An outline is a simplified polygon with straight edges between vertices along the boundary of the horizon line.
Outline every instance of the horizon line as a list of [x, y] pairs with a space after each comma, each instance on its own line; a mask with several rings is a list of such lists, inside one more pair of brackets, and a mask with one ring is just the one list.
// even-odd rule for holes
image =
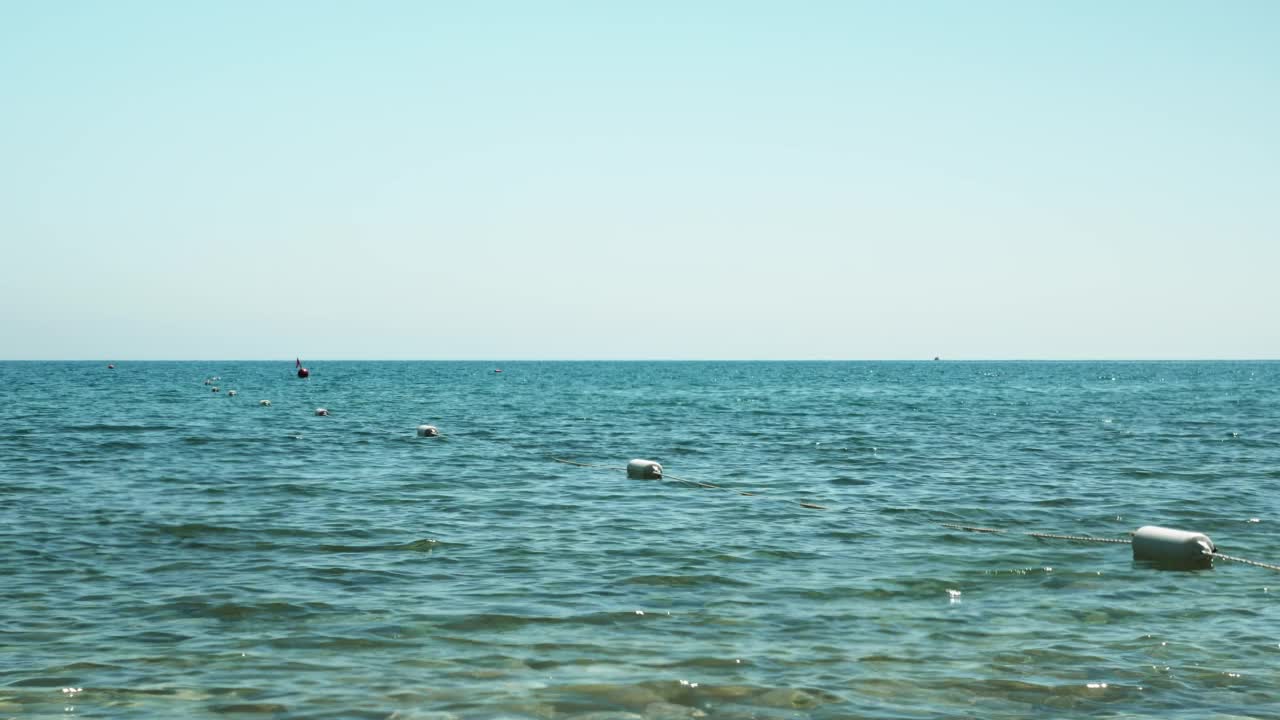
[[[831, 362], [867, 363], [938, 362], [1126, 362], [1278, 362], [1280, 357], [1099, 357], [1085, 358], [1021, 357], [967, 357], [949, 358], [939, 356], [931, 358], [658, 358], [522, 358], [506, 359], [484, 358], [320, 358], [306, 362], [394, 362], [523, 363], [552, 362], [556, 363], [597, 362], [640, 363], [645, 362], [686, 363], [711, 362], [772, 363]], [[274, 362], [287, 363], [287, 358], [136, 358], [116, 359], [104, 358], [0, 358], [2, 363], [31, 362], [65, 363], [186, 362]]]

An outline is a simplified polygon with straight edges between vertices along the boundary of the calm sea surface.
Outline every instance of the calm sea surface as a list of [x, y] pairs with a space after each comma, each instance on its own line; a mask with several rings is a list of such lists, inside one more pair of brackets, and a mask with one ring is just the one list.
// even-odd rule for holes
[[[315, 362], [310, 380], [298, 380], [288, 362], [0, 363], [0, 718], [65, 718], [764, 718], [1280, 717], [1280, 572], [1220, 561], [1212, 571], [1170, 572], [1136, 564], [1128, 546], [1032, 538], [1031, 531], [1120, 538], [1149, 523], [1205, 532], [1228, 554], [1280, 563], [1280, 363], [508, 363], [388, 362]], [[630, 458], [657, 459], [676, 480], [630, 480], [622, 469]], [[967, 533], [942, 522], [1001, 528], [1006, 534]], [[418, 438], [415, 427], [436, 424], [444, 437]]]

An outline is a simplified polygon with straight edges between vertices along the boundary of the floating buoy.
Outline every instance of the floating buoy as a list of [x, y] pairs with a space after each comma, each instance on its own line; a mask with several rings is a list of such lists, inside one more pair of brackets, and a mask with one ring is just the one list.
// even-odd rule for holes
[[115, 369], [115, 365], [113, 364], [108, 364], [107, 367], [107, 369], [111, 369], [111, 370]]
[[314, 411], [316, 416], [329, 416], [329, 411], [325, 408], [318, 408]]
[[503, 370], [499, 368], [493, 371], [495, 374], [499, 373], [503, 373]]
[[204, 382], [205, 385], [212, 385], [212, 379], [206, 379]]
[[214, 386], [210, 389], [213, 393], [217, 393], [220, 392], [220, 388], [218, 386]]
[[1132, 544], [1134, 560], [1146, 561], [1162, 569], [1204, 569], [1212, 567], [1212, 555], [1216, 550], [1212, 540], [1203, 534], [1155, 526], [1145, 526], [1138, 529], [1133, 535]]
[[420, 425], [417, 429], [417, 436], [422, 437], [437, 437], [439, 433], [438, 429], [432, 425]]
[[228, 397], [233, 397], [237, 395], [237, 391], [235, 390], [229, 390], [227, 394]]
[[259, 404], [264, 407], [272, 405], [270, 400], [262, 399], [264, 400], [260, 400]]
[[661, 479], [663, 472], [662, 465], [655, 461], [640, 459], [632, 459], [627, 466], [627, 477], [635, 479]]
[[297, 373], [297, 377], [302, 378], [309, 378], [309, 370], [303, 366], [302, 368], [298, 368]]

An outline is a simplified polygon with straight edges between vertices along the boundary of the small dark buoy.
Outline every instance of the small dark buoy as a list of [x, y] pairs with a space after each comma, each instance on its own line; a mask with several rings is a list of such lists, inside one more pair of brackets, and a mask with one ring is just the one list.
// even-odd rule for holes
[[494, 373], [502, 373], [503, 371], [502, 369], [498, 368], [493, 370]]
[[218, 386], [214, 386], [210, 389], [213, 393], [217, 393], [220, 392], [220, 388]]
[[936, 356], [932, 359], [935, 361], [940, 361], [940, 357], [938, 356]]
[[115, 365], [113, 364], [108, 364], [106, 368], [111, 370], [115, 369]]
[[295, 365], [297, 372], [297, 378], [309, 378], [309, 370], [301, 365], [300, 358], [295, 358]]
[[329, 411], [325, 408], [318, 408], [314, 411], [316, 416], [329, 416]]
[[432, 425], [420, 425], [417, 429], [417, 435], [420, 437], [437, 437], [439, 434], [438, 429]]

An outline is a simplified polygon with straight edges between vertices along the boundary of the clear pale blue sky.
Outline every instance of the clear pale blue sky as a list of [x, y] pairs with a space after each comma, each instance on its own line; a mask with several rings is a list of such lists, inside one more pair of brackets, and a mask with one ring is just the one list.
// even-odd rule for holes
[[1280, 345], [1280, 2], [590, 2], [0, 2], [0, 359], [404, 358], [1278, 358]]

